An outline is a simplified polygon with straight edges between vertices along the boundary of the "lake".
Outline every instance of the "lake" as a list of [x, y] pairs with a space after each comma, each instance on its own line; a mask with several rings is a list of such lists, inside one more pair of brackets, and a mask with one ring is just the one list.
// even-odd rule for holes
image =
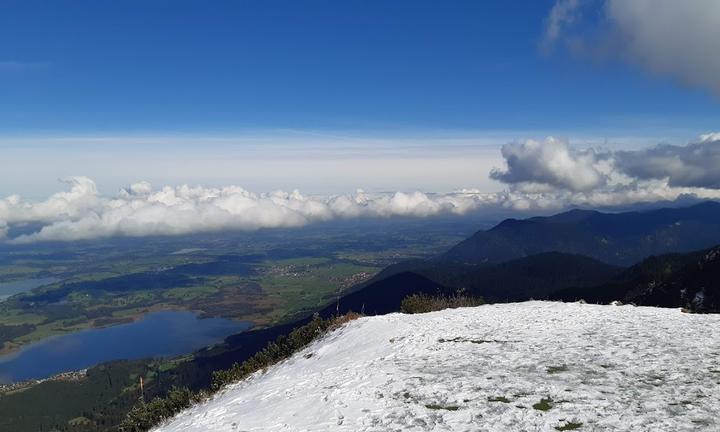
[[0, 282], [0, 302], [15, 294], [28, 291], [41, 286], [50, 284], [60, 281], [56, 278], [49, 277], [45, 278], [41, 278], [27, 279], [10, 282]]
[[82, 369], [110, 360], [176, 356], [188, 353], [200, 348], [223, 341], [225, 337], [249, 329], [252, 324], [248, 322], [237, 322], [219, 318], [199, 319], [193, 312], [168, 311], [152, 312], [136, 322], [98, 329], [89, 329], [50, 338], [24, 347], [16, 353], [0, 357], [0, 383], [9, 383], [32, 379], [45, 378], [63, 372]]

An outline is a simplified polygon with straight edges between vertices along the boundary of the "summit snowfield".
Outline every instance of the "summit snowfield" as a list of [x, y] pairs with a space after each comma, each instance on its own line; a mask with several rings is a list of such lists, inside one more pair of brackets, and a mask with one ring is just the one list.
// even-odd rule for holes
[[720, 315], [686, 314], [677, 309], [542, 302], [528, 302], [457, 309], [417, 315], [392, 314], [358, 319], [322, 338], [283, 363], [233, 385], [206, 402], [183, 412], [156, 432], [253, 431], [535, 431], [574, 430], [677, 431], [720, 430], [720, 338], [716, 330], [720, 324]]

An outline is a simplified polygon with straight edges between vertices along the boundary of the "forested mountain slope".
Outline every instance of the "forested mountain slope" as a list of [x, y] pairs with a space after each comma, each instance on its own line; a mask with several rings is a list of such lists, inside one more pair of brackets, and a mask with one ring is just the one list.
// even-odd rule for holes
[[667, 208], [642, 212], [604, 213], [595, 211], [575, 210], [548, 217], [537, 217], [523, 220], [509, 219], [486, 231], [480, 231], [452, 248], [441, 258], [445, 261], [477, 264], [486, 263], [496, 263], [549, 251], [580, 254], [608, 263], [627, 266], [638, 262], [648, 256], [674, 252], [686, 252], [707, 248], [720, 243], [720, 203], [710, 201], [683, 208]]

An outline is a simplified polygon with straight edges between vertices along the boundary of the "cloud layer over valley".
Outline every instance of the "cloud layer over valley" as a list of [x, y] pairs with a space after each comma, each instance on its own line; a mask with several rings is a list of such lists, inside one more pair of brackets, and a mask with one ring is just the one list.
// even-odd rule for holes
[[0, 200], [0, 226], [4, 227], [3, 233], [7, 237], [8, 226], [31, 223], [41, 224], [42, 228], [36, 232], [15, 237], [9, 241], [19, 243], [41, 240], [77, 240], [117, 236], [172, 235], [232, 229], [241, 230], [298, 227], [311, 223], [343, 218], [368, 217], [410, 216], [421, 217], [442, 214], [461, 214], [480, 206], [486, 197], [470, 193], [431, 195], [419, 192], [368, 195], [360, 190], [354, 194], [321, 198], [304, 196], [298, 190], [291, 192], [277, 191], [265, 194], [256, 194], [237, 186], [214, 188], [182, 186], [166, 187], [156, 190], [147, 182], [140, 182], [122, 190], [115, 197], [104, 197], [98, 194], [95, 183], [87, 177], [73, 177], [63, 181], [70, 185], [70, 191], [57, 193], [40, 202], [28, 202], [16, 195]]
[[[422, 217], [483, 212], [488, 215], [512, 212], [528, 215], [534, 212], [558, 211], [572, 207], [608, 208], [682, 199], [720, 199], [720, 134], [707, 134], [685, 145], [662, 144], [633, 151], [616, 151], [594, 148], [575, 148], [565, 140], [554, 138], [507, 143], [502, 149], [505, 167], [492, 169], [490, 177], [506, 184], [506, 190], [491, 193], [469, 188], [440, 195], [420, 192], [368, 193], [359, 190], [355, 193], [329, 196], [307, 196], [296, 190], [256, 194], [238, 186], [210, 187], [181, 185], [155, 188], [145, 181], [124, 188], [113, 196], [101, 195], [92, 179], [80, 176], [64, 179], [70, 188], [39, 201], [31, 201], [14, 194], [0, 200], [0, 238], [9, 243], [82, 240], [118, 236], [174, 235], [225, 230], [247, 230], [300, 227], [308, 224], [341, 219], [403, 216]], [[31, 229], [12, 230], [30, 225]], [[486, 174], [479, 169], [478, 177]]]

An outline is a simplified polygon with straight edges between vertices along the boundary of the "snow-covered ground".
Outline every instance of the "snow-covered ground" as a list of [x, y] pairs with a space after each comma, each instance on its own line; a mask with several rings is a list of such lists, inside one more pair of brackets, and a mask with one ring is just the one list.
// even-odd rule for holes
[[185, 412], [159, 430], [165, 432], [202, 431], [553, 431], [564, 426], [582, 431], [609, 430], [642, 431], [720, 431], [720, 315], [692, 315], [675, 310], [644, 307], [529, 302], [450, 310], [418, 315], [397, 314], [359, 319], [332, 333], [280, 365], [234, 385], [207, 402]]

